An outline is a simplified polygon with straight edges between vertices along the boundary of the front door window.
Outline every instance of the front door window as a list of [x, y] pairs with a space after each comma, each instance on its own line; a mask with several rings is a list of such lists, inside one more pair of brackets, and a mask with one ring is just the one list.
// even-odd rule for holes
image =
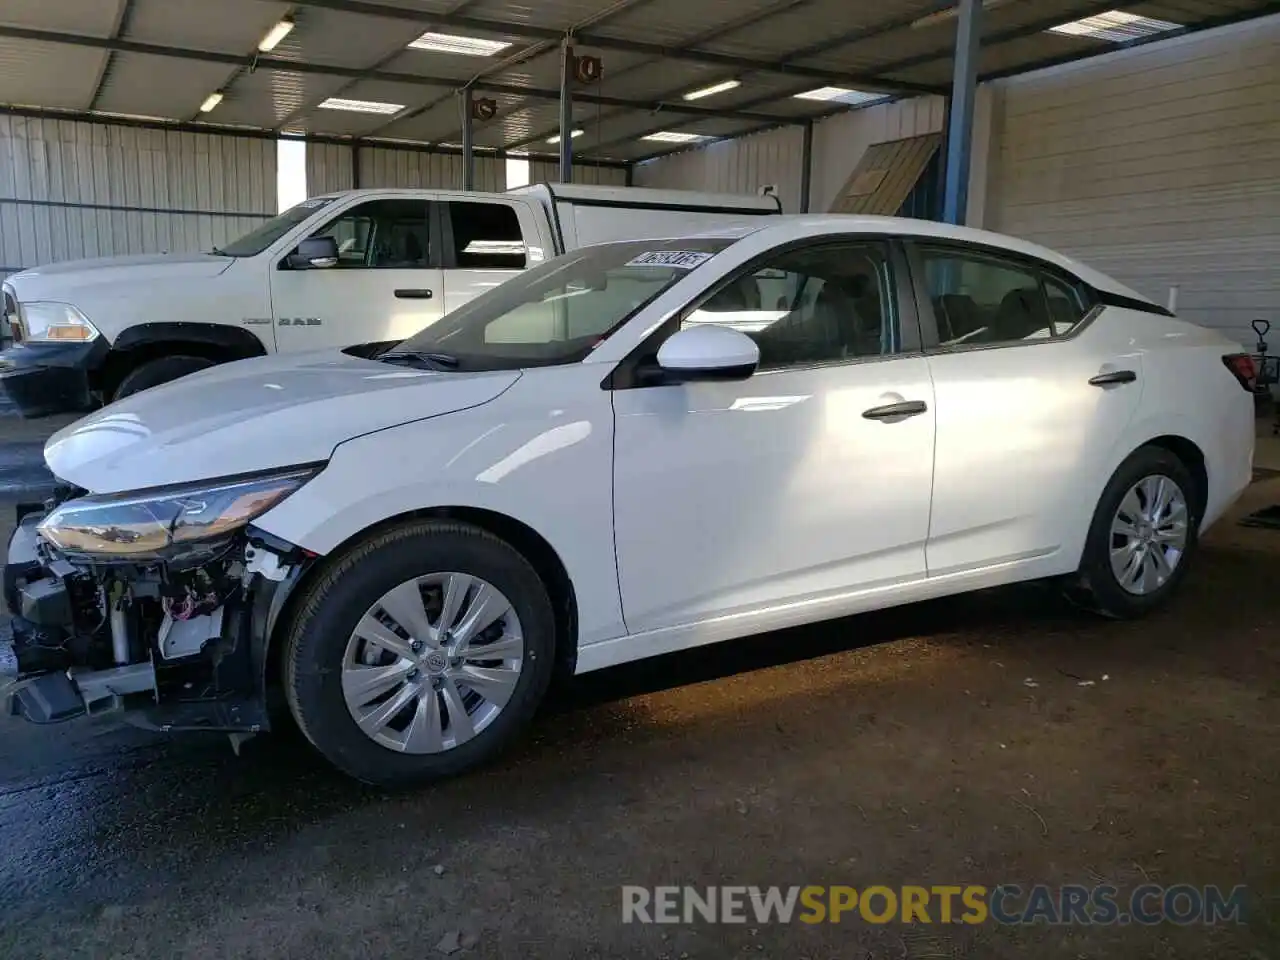
[[337, 244], [339, 255], [338, 269], [424, 269], [428, 267], [431, 247], [427, 203], [421, 200], [403, 199], [379, 199], [360, 204], [348, 210], [313, 233], [313, 237], [332, 237]]
[[863, 359], [894, 353], [897, 345], [895, 298], [889, 261], [883, 244], [860, 243], [821, 246], [786, 252], [764, 265], [730, 281], [684, 318], [683, 326], [708, 323], [728, 325], [749, 335], [760, 347], [760, 371], [767, 371]]

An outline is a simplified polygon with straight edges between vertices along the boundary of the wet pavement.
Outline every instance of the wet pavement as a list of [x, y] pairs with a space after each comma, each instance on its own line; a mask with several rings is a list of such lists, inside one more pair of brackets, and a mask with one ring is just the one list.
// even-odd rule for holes
[[[223, 737], [171, 738], [120, 727], [73, 724], [41, 729], [0, 717], [0, 957], [436, 958], [460, 940], [459, 957], [833, 958], [1230, 957], [1251, 960], [1280, 956], [1280, 596], [1280, 533], [1222, 525], [1214, 532], [1183, 592], [1168, 609], [1141, 623], [1102, 623], [1065, 607], [1043, 588], [996, 591], [730, 643], [579, 678], [546, 709], [527, 739], [489, 769], [433, 788], [390, 795], [355, 785], [329, 770], [290, 728], [247, 743], [237, 759]], [[623, 925], [620, 884], [815, 884], [1114, 883], [1123, 888], [1147, 882], [1249, 886], [1249, 919], [1242, 925], [1098, 928], [889, 925]], [[1280, 501], [1280, 479], [1252, 487], [1245, 509]]]
[[18, 499], [38, 499], [49, 494], [55, 480], [44, 465], [42, 452], [45, 440], [51, 433], [76, 419], [72, 416], [56, 417], [28, 420], [21, 419], [12, 408], [0, 398], [0, 501], [12, 501]]
[[4, 443], [0, 448], [0, 498], [11, 500], [26, 496], [52, 487], [54, 480], [45, 467], [42, 457], [43, 442], [38, 441]]

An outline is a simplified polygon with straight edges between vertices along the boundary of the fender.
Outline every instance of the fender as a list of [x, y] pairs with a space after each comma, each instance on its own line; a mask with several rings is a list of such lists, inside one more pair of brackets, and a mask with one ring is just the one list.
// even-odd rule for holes
[[143, 323], [126, 328], [111, 345], [114, 351], [127, 351], [149, 344], [172, 342], [200, 343], [219, 348], [231, 354], [233, 359], [244, 359], [268, 354], [267, 348], [254, 332], [237, 327], [218, 324], [174, 321], [168, 322]]
[[1187, 422], [1171, 415], [1153, 414], [1144, 417], [1139, 412], [1111, 446], [1100, 468], [1074, 506], [1075, 516], [1069, 527], [1077, 533], [1062, 545], [1063, 556], [1069, 558], [1073, 568], [1079, 564], [1098, 503], [1107, 485], [1120, 465], [1139, 448], [1162, 436], [1175, 436], [1186, 440], [1206, 452], [1196, 436], [1188, 436]]
[[258, 529], [319, 556], [327, 556], [358, 535], [392, 518], [440, 508], [483, 511], [514, 521], [534, 532], [557, 556], [577, 597], [579, 646], [625, 634], [613, 539], [612, 467], [613, 413], [610, 393], [582, 387], [597, 382], [601, 371], [570, 366], [543, 368], [530, 395], [519, 390], [524, 378], [489, 402], [375, 431], [337, 444], [326, 467], [295, 492], [254, 521]]
[[1227, 492], [1227, 487], [1235, 478], [1222, 475], [1222, 468], [1227, 465], [1218, 437], [1203, 424], [1190, 420], [1171, 417], [1166, 413], [1156, 411], [1133, 423], [1113, 452], [1116, 467], [1139, 448], [1161, 438], [1173, 438], [1184, 442], [1199, 452], [1205, 487], [1201, 492], [1203, 498], [1200, 531], [1202, 535], [1218, 517], [1225, 506], [1222, 501]]

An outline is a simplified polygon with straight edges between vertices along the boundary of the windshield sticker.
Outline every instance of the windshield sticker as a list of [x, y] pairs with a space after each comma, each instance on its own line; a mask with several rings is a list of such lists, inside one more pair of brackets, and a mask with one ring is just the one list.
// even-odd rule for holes
[[301, 208], [305, 208], [312, 209], [321, 208], [333, 202], [337, 198], [327, 197], [307, 199], [297, 205]]
[[653, 266], [670, 267], [687, 270], [697, 267], [712, 257], [711, 253], [691, 251], [664, 250], [646, 252], [630, 260], [625, 266]]

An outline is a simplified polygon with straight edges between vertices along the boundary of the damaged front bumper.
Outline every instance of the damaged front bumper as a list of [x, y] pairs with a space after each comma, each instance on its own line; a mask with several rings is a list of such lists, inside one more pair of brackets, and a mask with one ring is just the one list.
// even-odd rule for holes
[[288, 596], [313, 559], [308, 553], [249, 526], [237, 532], [216, 555], [199, 565], [176, 567], [161, 561], [96, 563], [67, 557], [37, 532], [37, 525], [55, 501], [41, 508], [19, 507], [19, 522], [10, 539], [3, 577], [4, 598], [11, 617], [0, 638], [0, 692], [10, 712], [37, 723], [55, 723], [79, 717], [115, 714], [136, 725], [164, 731], [197, 730], [231, 732], [234, 741], [269, 728], [266, 693], [268, 642]]

